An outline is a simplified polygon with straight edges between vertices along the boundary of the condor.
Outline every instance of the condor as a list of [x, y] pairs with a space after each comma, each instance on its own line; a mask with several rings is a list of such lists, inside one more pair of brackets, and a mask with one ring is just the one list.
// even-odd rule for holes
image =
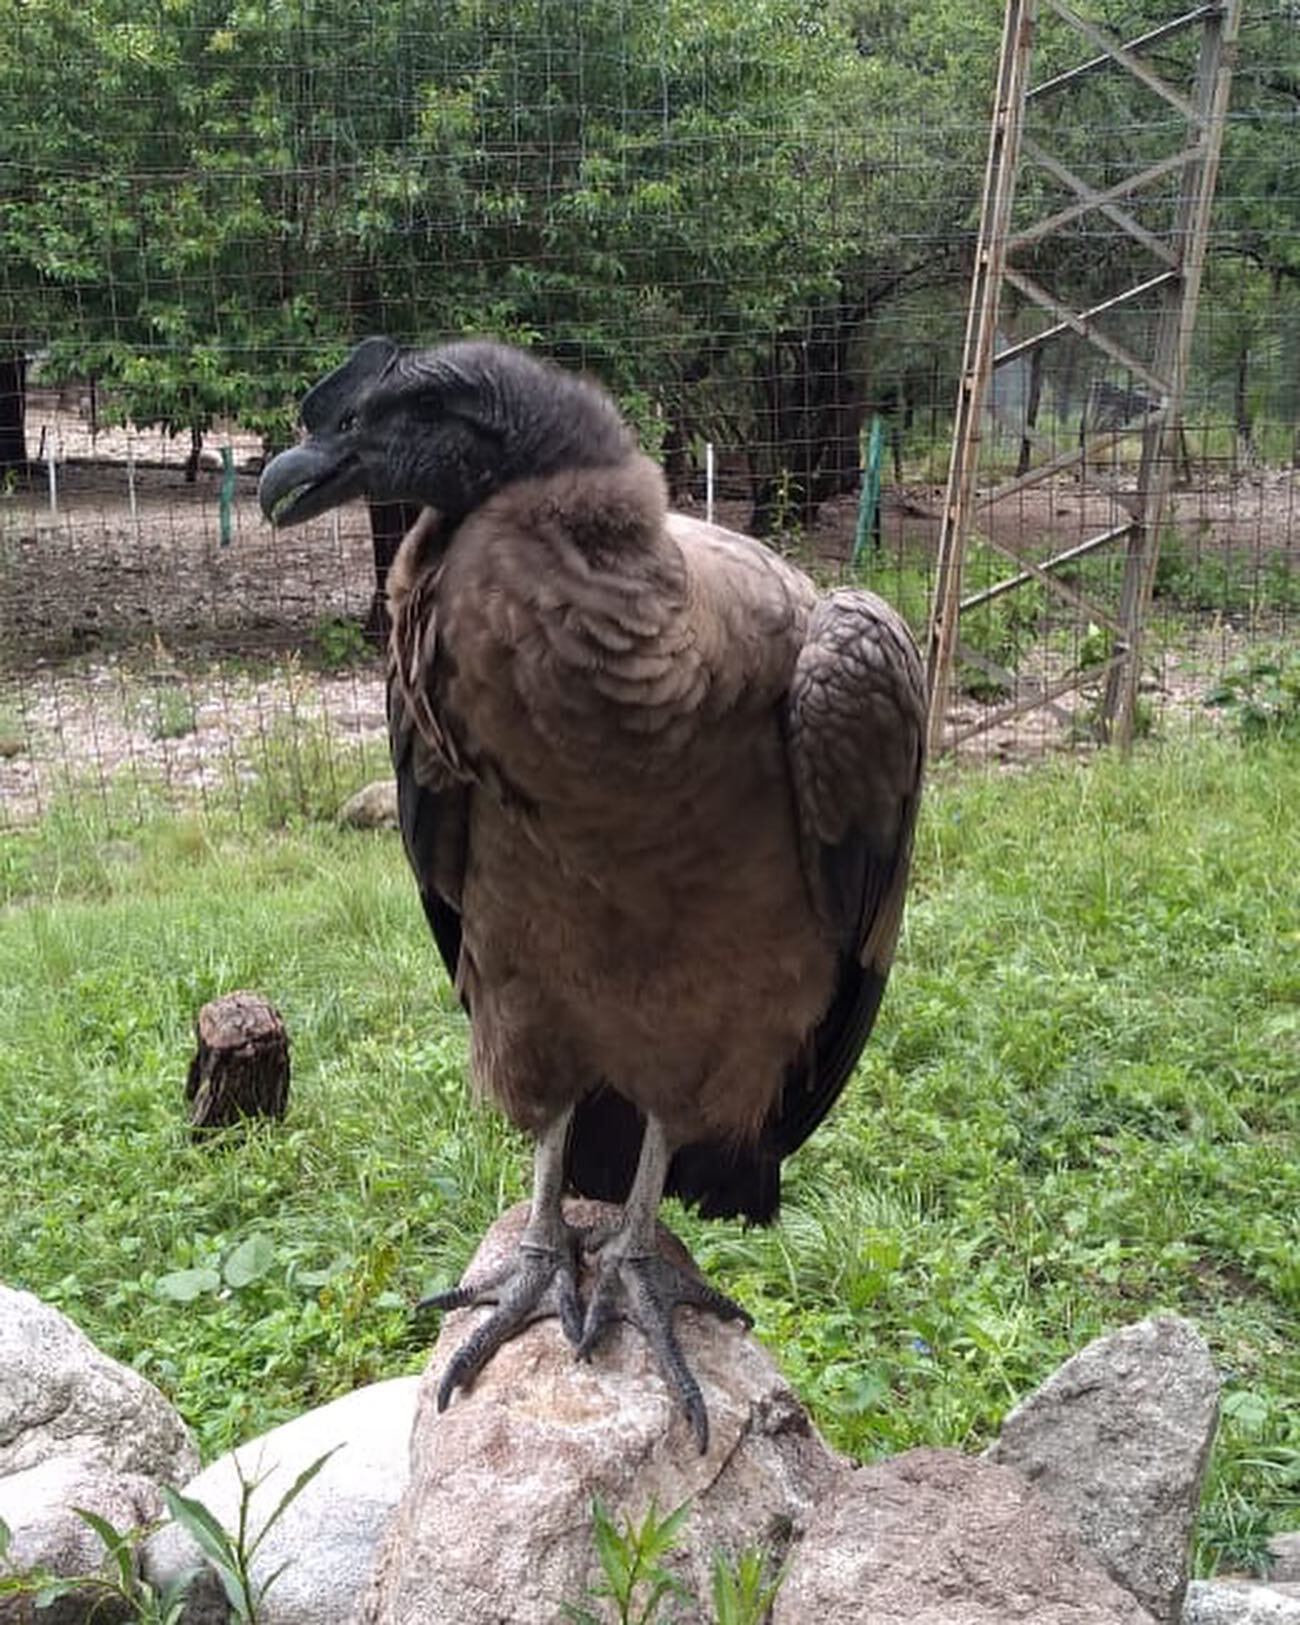
[[[536, 1144], [531, 1216], [517, 1254], [503, 1271], [430, 1299], [437, 1307], [493, 1306], [444, 1374], [440, 1405], [530, 1320], [553, 1313], [582, 1357], [616, 1317], [631, 1320], [648, 1339], [702, 1449], [708, 1440], [707, 1408], [672, 1327], [679, 1303], [745, 1319], [738, 1305], [659, 1255], [654, 1230], [661, 1196], [674, 1193], [706, 1214], [769, 1221], [778, 1210], [781, 1164], [815, 1129], [844, 1087], [876, 1018], [898, 937], [921, 782], [925, 682], [915, 646], [901, 618], [868, 591], [818, 592], [803, 574], [756, 541], [667, 511], [664, 482], [602, 389], [517, 349], [480, 340], [415, 351], [370, 338], [302, 400], [303, 440], [266, 466], [259, 493], [265, 515], [289, 526], [359, 496], [422, 506], [391, 573], [390, 732], [405, 847], [437, 946], [470, 1015], [474, 1076]], [[560, 1205], [566, 1191], [623, 1204], [621, 1222], [600, 1235], [575, 1234]], [[593, 1252], [593, 1284], [582, 1302], [579, 1261]]]

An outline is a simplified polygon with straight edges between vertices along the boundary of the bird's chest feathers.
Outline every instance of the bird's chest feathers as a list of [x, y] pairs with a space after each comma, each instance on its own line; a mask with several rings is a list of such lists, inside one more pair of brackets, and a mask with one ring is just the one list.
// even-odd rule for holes
[[700, 642], [684, 560], [657, 520], [625, 545], [592, 550], [558, 503], [534, 502], [529, 511], [489, 511], [458, 535], [440, 569], [435, 602], [438, 677], [432, 698], [440, 725], [484, 783], [508, 784], [522, 804], [540, 808], [574, 799], [588, 806], [603, 780], [648, 781], [690, 747], [705, 722], [713, 671]]
[[[431, 572], [395, 605], [395, 623], [408, 629], [393, 657], [407, 657], [407, 706], [434, 753], [475, 788], [471, 867], [486, 884], [497, 868], [516, 892], [527, 870], [539, 910], [552, 883], [643, 921], [728, 872], [751, 846], [762, 865], [790, 856], [790, 795], [778, 716], [804, 613], [779, 570], [735, 547], [677, 535], [666, 525], [658, 470], [637, 458], [627, 469], [522, 484], [501, 493], [458, 529]], [[649, 895], [629, 896], [634, 878], [651, 879]], [[762, 824], [771, 852], [753, 833]]]

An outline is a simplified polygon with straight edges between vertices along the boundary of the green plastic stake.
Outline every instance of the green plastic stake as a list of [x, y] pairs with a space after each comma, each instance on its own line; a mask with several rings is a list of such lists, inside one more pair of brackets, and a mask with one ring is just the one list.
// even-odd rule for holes
[[857, 523], [851, 561], [855, 566], [859, 563], [875, 524], [880, 498], [884, 440], [884, 420], [877, 414], [872, 417], [869, 427], [864, 426], [860, 439], [860, 458], [863, 477]]
[[233, 532], [233, 510], [236, 487], [236, 475], [233, 452], [228, 445], [221, 450], [223, 472], [219, 489], [219, 528], [220, 546], [225, 547], [231, 544]]

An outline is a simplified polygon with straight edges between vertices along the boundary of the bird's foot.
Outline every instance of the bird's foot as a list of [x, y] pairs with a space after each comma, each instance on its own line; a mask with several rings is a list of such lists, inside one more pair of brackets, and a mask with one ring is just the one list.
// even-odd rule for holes
[[654, 1353], [668, 1386], [681, 1404], [702, 1455], [707, 1450], [709, 1434], [707, 1410], [701, 1389], [683, 1354], [672, 1323], [674, 1311], [680, 1304], [706, 1310], [725, 1320], [737, 1320], [750, 1327], [752, 1319], [742, 1307], [690, 1271], [673, 1264], [659, 1253], [626, 1252], [612, 1245], [598, 1254], [596, 1282], [587, 1307], [576, 1355], [586, 1360], [614, 1320], [626, 1319], [642, 1333]]
[[578, 1234], [566, 1229], [565, 1237], [556, 1245], [522, 1240], [514, 1257], [493, 1274], [421, 1300], [416, 1310], [435, 1309], [444, 1311], [480, 1305], [494, 1305], [493, 1313], [477, 1327], [454, 1354], [442, 1376], [437, 1395], [437, 1409], [443, 1412], [457, 1387], [469, 1388], [487, 1361], [504, 1344], [536, 1320], [555, 1314], [568, 1340], [577, 1347], [586, 1331], [577, 1289]]

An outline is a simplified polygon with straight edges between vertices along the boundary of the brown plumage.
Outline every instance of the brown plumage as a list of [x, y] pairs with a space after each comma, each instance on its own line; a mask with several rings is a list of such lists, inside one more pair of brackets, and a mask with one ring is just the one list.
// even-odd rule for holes
[[[663, 482], [599, 389], [513, 350], [480, 341], [414, 353], [371, 339], [304, 400], [305, 443], [270, 463], [262, 481], [263, 509], [289, 523], [357, 494], [426, 504], [392, 568], [390, 726], [404, 840], [436, 942], [470, 1014], [475, 1078], [538, 1143], [532, 1218], [517, 1266], [436, 1300], [498, 1305], [445, 1377], [443, 1401], [531, 1316], [553, 1310], [584, 1355], [617, 1313], [633, 1319], [649, 1336], [703, 1446], [708, 1434], [703, 1402], [671, 1331], [672, 1306], [687, 1301], [738, 1317], [737, 1306], [662, 1263], [653, 1247], [654, 1212], [664, 1189], [713, 1214], [769, 1220], [778, 1207], [780, 1162], [814, 1130], [848, 1079], [876, 1015], [897, 940], [920, 785], [925, 680], [904, 623], [876, 596], [855, 590], [819, 595], [804, 575], [755, 541], [667, 512]], [[597, 1285], [585, 1309], [577, 1300], [575, 1239], [558, 1208], [562, 1188], [627, 1204], [620, 1231], [600, 1242]]]

